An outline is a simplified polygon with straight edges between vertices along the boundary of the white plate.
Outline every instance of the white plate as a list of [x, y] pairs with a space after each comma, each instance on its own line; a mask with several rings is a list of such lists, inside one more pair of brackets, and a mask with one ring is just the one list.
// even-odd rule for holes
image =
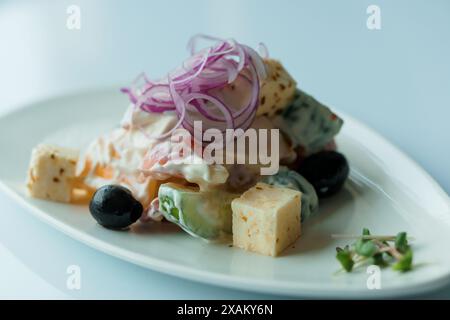
[[[430, 290], [446, 284], [450, 278], [450, 256], [447, 251], [450, 240], [450, 202], [448, 196], [421, 168], [377, 134], [349, 116], [342, 115], [346, 123], [338, 139], [340, 149], [347, 157], [351, 165], [351, 176], [344, 189], [332, 199], [321, 202], [320, 214], [304, 223], [302, 236], [295, 246], [278, 258], [265, 257], [223, 245], [207, 244], [178, 230], [176, 226], [168, 224], [135, 225], [129, 232], [120, 232], [104, 229], [95, 223], [86, 207], [61, 204], [27, 198], [24, 184], [31, 148], [42, 141], [80, 148], [98, 134], [116, 126], [127, 104], [127, 99], [115, 90], [105, 90], [62, 97], [38, 103], [16, 111], [0, 118], [0, 184], [7, 193], [41, 219], [72, 237], [109, 254], [142, 266], [172, 275], [215, 285], [275, 294], [312, 297], [356, 298], [407, 295]], [[335, 258], [335, 247], [349, 241], [331, 239], [330, 235], [336, 233], [359, 233], [363, 227], [367, 227], [375, 234], [390, 234], [405, 231], [414, 236], [415, 270], [403, 275], [385, 268], [381, 273], [381, 290], [369, 290], [366, 283], [369, 276], [364, 268], [351, 274], [337, 273], [339, 266]]]

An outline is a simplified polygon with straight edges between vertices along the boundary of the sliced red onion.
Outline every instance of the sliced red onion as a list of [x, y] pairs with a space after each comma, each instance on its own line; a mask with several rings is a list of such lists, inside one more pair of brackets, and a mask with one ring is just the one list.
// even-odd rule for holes
[[260, 42], [258, 45], [258, 52], [260, 56], [264, 59], [265, 59], [269, 58], [269, 52], [267, 47], [264, 43]]
[[[221, 124], [222, 128], [238, 128], [247, 129], [251, 124], [255, 116], [259, 101], [259, 93], [260, 81], [266, 77], [266, 71], [264, 63], [261, 57], [255, 50], [232, 39], [225, 40], [205, 35], [195, 35], [188, 43], [188, 49], [192, 55], [184, 62], [181, 67], [170, 73], [167, 77], [155, 82], [150, 81], [143, 72], [132, 84], [130, 88], [122, 88], [121, 91], [129, 96], [130, 101], [137, 107], [146, 112], [162, 112], [171, 111], [176, 113], [178, 120], [177, 125], [161, 137], [166, 137], [181, 125], [192, 133], [194, 121], [205, 118], [212, 122], [211, 126]], [[226, 87], [240, 77], [248, 83], [251, 91], [249, 101], [242, 106], [232, 108], [226, 105], [218, 95], [213, 93]], [[197, 51], [197, 44], [199, 40], [214, 41], [214, 45], [208, 48]], [[260, 49], [267, 56], [267, 48]], [[140, 86], [136, 83], [143, 80], [144, 84]]]

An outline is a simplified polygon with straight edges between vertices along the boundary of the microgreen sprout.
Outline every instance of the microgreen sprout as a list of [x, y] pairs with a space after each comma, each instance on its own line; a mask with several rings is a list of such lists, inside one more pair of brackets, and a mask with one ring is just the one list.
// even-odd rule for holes
[[354, 235], [333, 235], [332, 238], [345, 239], [355, 239], [356, 241], [350, 245], [346, 245], [344, 248], [336, 247], [336, 258], [346, 272], [350, 272], [358, 266], [369, 263], [384, 267], [392, 264], [392, 269], [401, 272], [405, 272], [412, 269], [413, 253], [408, 241], [409, 238], [406, 232], [399, 232], [396, 236], [388, 235], [376, 236], [378, 235], [371, 235], [368, 229], [364, 227], [362, 234], [358, 236]]

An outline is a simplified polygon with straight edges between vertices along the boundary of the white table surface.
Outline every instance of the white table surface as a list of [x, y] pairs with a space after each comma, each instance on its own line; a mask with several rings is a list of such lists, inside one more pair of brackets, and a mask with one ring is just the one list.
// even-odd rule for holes
[[[191, 35], [201, 32], [224, 37], [234, 37], [242, 42], [255, 46], [260, 40], [266, 43], [272, 56], [279, 58], [297, 79], [301, 87], [329, 105], [340, 109], [367, 123], [392, 141], [420, 164], [449, 192], [450, 188], [450, 135], [447, 125], [450, 113], [450, 2], [445, 0], [427, 1], [386, 0], [312, 1], [210, 0], [182, 1], [0, 1], [0, 115], [24, 104], [49, 97], [87, 88], [125, 85], [143, 70], [156, 77], [162, 75], [186, 56], [185, 43]], [[0, 192], [0, 298], [99, 298], [224, 299], [279, 298], [204, 285], [167, 276], [138, 267], [96, 251], [52, 229], [18, 206], [4, 194]], [[366, 28], [366, 7], [375, 3], [381, 8], [382, 30], [371, 31]], [[66, 9], [73, 3], [81, 8], [81, 30], [66, 29]], [[81, 267], [81, 290], [68, 290], [66, 268], [74, 264]], [[450, 285], [421, 298], [450, 298]]]

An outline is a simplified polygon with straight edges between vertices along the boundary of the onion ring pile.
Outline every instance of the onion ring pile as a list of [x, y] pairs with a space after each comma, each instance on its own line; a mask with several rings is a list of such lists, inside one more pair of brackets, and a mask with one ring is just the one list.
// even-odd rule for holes
[[[232, 39], [225, 40], [204, 35], [197, 35], [190, 39], [188, 46], [191, 56], [178, 68], [159, 81], [150, 81], [143, 72], [134, 82], [131, 87], [120, 90], [127, 95], [135, 107], [150, 113], [172, 111], [176, 113], [178, 120], [175, 126], [159, 138], [168, 136], [181, 125], [194, 135], [194, 121], [199, 120], [199, 117], [208, 120], [205, 129], [209, 127], [217, 127], [246, 130], [253, 122], [259, 102], [260, 82], [266, 78], [266, 69], [262, 58], [255, 50]], [[243, 81], [248, 86], [250, 94], [248, 101], [243, 102], [241, 106], [231, 106], [226, 104], [218, 92], [238, 79]], [[197, 51], [198, 40], [214, 41], [214, 45]], [[265, 56], [267, 52], [264, 46]]]

